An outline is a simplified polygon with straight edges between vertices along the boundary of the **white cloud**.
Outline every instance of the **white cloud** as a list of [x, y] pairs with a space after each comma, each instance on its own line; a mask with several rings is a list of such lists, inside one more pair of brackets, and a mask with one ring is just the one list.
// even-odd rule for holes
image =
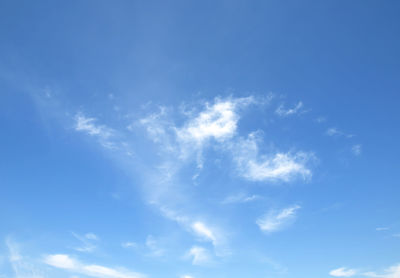
[[49, 255], [45, 257], [44, 262], [45, 263], [56, 268], [60, 268], [73, 273], [87, 275], [87, 276], [103, 278], [140, 278], [144, 277], [143, 275], [138, 273], [125, 270], [106, 267], [100, 265], [92, 264], [85, 264], [65, 254], [56, 254], [54, 255]]
[[87, 134], [92, 136], [96, 136], [98, 138], [101, 145], [106, 148], [111, 148], [109, 149], [115, 148], [115, 144], [109, 139], [115, 134], [114, 130], [103, 125], [97, 125], [94, 123], [98, 120], [94, 118], [87, 117], [82, 113], [77, 113], [74, 118], [75, 122], [75, 130], [78, 131], [83, 132]]
[[270, 211], [266, 214], [258, 219], [257, 219], [256, 223], [262, 231], [267, 232], [272, 232], [277, 231], [285, 227], [290, 224], [295, 220], [296, 216], [297, 210], [301, 208], [300, 206], [296, 205], [289, 207], [279, 211], [272, 210]]
[[[167, 112], [166, 107], [159, 107], [159, 112], [153, 113], [144, 118], [139, 120], [139, 124], [145, 127], [148, 134], [151, 140], [157, 143], [165, 143], [165, 140], [168, 135], [168, 128], [171, 124], [166, 120]], [[128, 130], [133, 130], [135, 124], [127, 126]]]
[[99, 240], [98, 236], [93, 233], [88, 233], [82, 236], [73, 232], [71, 234], [78, 240], [80, 241], [82, 245], [78, 247], [74, 247], [74, 250], [81, 252], [89, 252], [87, 253], [93, 252], [97, 247], [95, 243], [94, 245], [94, 242]]
[[176, 129], [178, 140], [184, 142], [193, 142], [200, 146], [207, 140], [213, 138], [220, 142], [224, 141], [234, 136], [237, 128], [237, 123], [239, 119], [239, 115], [237, 113], [237, 108], [248, 105], [255, 100], [251, 97], [246, 98], [241, 98], [222, 100], [217, 99], [213, 105], [206, 103], [206, 109], [198, 114], [198, 115], [187, 122], [184, 127]]
[[357, 271], [353, 269], [349, 269], [344, 267], [340, 267], [342, 268], [335, 269], [329, 272], [330, 275], [336, 277], [349, 277], [353, 276], [357, 274]]
[[20, 251], [20, 246], [14, 241], [10, 238], [7, 238], [5, 242], [9, 252], [8, 260], [14, 273], [16, 278], [44, 278], [43, 271], [37, 268], [37, 266], [31, 263], [29, 258], [22, 255]]
[[137, 247], [137, 243], [133, 242], [123, 242], [122, 244], [121, 242], [121, 246], [124, 248], [128, 248], [126, 249], [131, 248], [135, 248]]
[[203, 265], [208, 264], [211, 262], [211, 258], [208, 251], [205, 248], [197, 246], [193, 246], [189, 251], [186, 256], [192, 258], [192, 264], [195, 265]]
[[374, 272], [371, 272], [363, 273], [364, 276], [372, 277], [389, 278], [400, 278], [400, 264], [396, 264], [398, 265], [394, 265], [386, 269], [383, 274], [378, 274]]
[[46, 257], [45, 262], [47, 264], [57, 268], [70, 269], [80, 268], [79, 267], [79, 263], [75, 260], [71, 258], [67, 255], [63, 254], [58, 254], [54, 255], [51, 255]]
[[180, 276], [180, 278], [195, 278], [193, 276], [189, 275], [184, 275]]
[[361, 155], [362, 151], [362, 146], [359, 144], [357, 144], [353, 146], [352, 149], [352, 153], [356, 156], [357, 156]]
[[290, 153], [283, 153], [279, 152], [268, 156], [259, 154], [257, 134], [252, 132], [247, 139], [238, 141], [234, 146], [232, 152], [237, 165], [238, 172], [245, 178], [252, 181], [275, 181], [279, 180], [287, 182], [297, 177], [301, 177], [304, 179], [311, 177], [312, 173], [310, 169], [308, 169], [307, 164], [313, 158], [313, 154], [304, 152]]
[[360, 272], [356, 270], [343, 267], [336, 269], [332, 270], [329, 274], [332, 276], [339, 277], [349, 277], [357, 275], [368, 277], [381, 278], [400, 278], [400, 264], [397, 264], [385, 269], [383, 273], [372, 272], [374, 271], [360, 273]]
[[275, 113], [280, 116], [283, 117], [289, 116], [295, 114], [300, 113], [303, 111], [301, 110], [303, 107], [303, 103], [300, 101], [292, 108], [285, 109], [283, 105], [281, 105], [276, 109]]
[[197, 235], [208, 241], [211, 241], [215, 246], [217, 242], [217, 241], [216, 237], [213, 231], [202, 222], [198, 221], [196, 222], [194, 222], [191, 226], [196, 235]]
[[158, 257], [162, 256], [165, 254], [165, 250], [159, 247], [158, 244], [157, 240], [151, 235], [148, 235], [146, 239], [146, 245], [147, 247], [150, 251], [149, 255], [151, 256]]
[[86, 236], [85, 237], [90, 240], [99, 240], [99, 238], [96, 234], [92, 233], [88, 233], [84, 235]]
[[343, 136], [349, 138], [351, 138], [355, 136], [352, 134], [348, 134], [342, 131], [337, 128], [333, 127], [331, 127], [326, 130], [325, 134], [329, 136]]
[[387, 227], [378, 227], [374, 230], [379, 231], [385, 231], [390, 229]]
[[255, 201], [261, 199], [262, 197], [258, 195], [252, 194], [254, 195], [248, 195], [241, 193], [234, 195], [230, 195], [225, 198], [221, 203], [224, 204], [244, 203]]

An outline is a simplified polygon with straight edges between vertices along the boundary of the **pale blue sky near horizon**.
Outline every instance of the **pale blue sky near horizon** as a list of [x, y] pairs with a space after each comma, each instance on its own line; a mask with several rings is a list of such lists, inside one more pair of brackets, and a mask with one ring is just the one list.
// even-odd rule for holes
[[0, 278], [80, 278], [95, 277], [118, 278], [225, 278], [369, 277], [400, 278], [400, 270], [399, 103], [400, 78], [400, 2], [384, 0], [321, 1], [18, 1], [2, 0], [0, 4], [0, 224]]

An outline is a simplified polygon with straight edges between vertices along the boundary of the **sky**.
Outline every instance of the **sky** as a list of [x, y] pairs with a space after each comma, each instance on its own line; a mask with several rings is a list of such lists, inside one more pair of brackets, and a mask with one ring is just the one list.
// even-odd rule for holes
[[0, 278], [278, 278], [367, 277], [400, 278], [400, 173], [399, 168], [400, 2], [395, 0], [211, 1], [124, 1], [88, 0], [82, 1], [2, 0], [0, 7]]

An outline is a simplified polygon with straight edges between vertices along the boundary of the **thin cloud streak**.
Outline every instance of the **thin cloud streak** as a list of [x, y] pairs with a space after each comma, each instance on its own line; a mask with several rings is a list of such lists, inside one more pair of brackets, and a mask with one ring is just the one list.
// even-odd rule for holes
[[298, 204], [290, 207], [283, 209], [279, 211], [272, 210], [263, 216], [257, 219], [256, 223], [262, 231], [270, 233], [278, 231], [286, 227], [295, 221], [297, 212], [301, 208]]
[[101, 265], [91, 264], [85, 264], [69, 255], [65, 254], [56, 254], [52, 255], [47, 255], [44, 259], [44, 263], [53, 267], [61, 269], [73, 273], [85, 275], [93, 277], [104, 278], [141, 278], [145, 277], [144, 275], [139, 273], [107, 267]]

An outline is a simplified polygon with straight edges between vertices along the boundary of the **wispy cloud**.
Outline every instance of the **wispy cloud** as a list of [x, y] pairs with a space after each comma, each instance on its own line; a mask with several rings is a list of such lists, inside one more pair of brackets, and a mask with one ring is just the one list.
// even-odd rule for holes
[[160, 247], [155, 237], [151, 235], [147, 236], [145, 244], [146, 244], [146, 246], [150, 252], [150, 253], [147, 254], [150, 256], [159, 257], [164, 255], [165, 254], [165, 250]]
[[290, 108], [285, 108], [283, 104], [279, 105], [275, 111], [276, 114], [282, 117], [286, 117], [292, 115], [305, 112], [301, 109], [303, 108], [303, 104], [300, 100], [294, 107]]
[[246, 203], [251, 202], [262, 199], [263, 198], [259, 195], [254, 195], [256, 194], [251, 195], [247, 195], [243, 193], [239, 193], [239, 194], [230, 195], [228, 196], [223, 200], [222, 200], [221, 204], [229, 204], [242, 203]]
[[325, 134], [329, 136], [337, 136], [337, 137], [341, 136], [349, 138], [351, 138], [355, 136], [352, 134], [348, 134], [339, 129], [335, 127], [331, 127], [326, 130]]
[[272, 210], [267, 213], [263, 216], [259, 218], [256, 222], [260, 229], [265, 232], [274, 232], [282, 229], [293, 223], [296, 218], [297, 211], [301, 208], [299, 205], [295, 205], [281, 210], [280, 211]]
[[129, 242], [125, 242], [121, 243], [121, 245], [122, 247], [127, 249], [132, 248], [136, 248], [138, 246], [137, 243], [128, 241]]
[[16, 278], [45, 278], [43, 271], [34, 264], [30, 262], [30, 260], [21, 254], [20, 248], [19, 244], [10, 238], [7, 238], [5, 242], [9, 252], [8, 260], [14, 273]]
[[400, 278], [400, 264], [396, 264], [384, 270], [383, 273], [379, 273], [371, 271], [367, 272], [363, 272], [353, 269], [342, 267], [331, 271], [328, 273], [332, 276], [339, 277], [344, 277], [361, 276], [379, 278]]
[[353, 276], [357, 274], [357, 272], [356, 270], [343, 267], [336, 269], [330, 271], [329, 273], [331, 276], [338, 277], [349, 277]]
[[193, 246], [188, 252], [186, 256], [186, 257], [191, 258], [193, 266], [194, 265], [206, 265], [211, 263], [211, 257], [207, 249], [204, 248], [199, 246]]
[[371, 277], [386, 278], [399, 278], [400, 276], [400, 264], [396, 264], [398, 265], [394, 265], [386, 269], [385, 269], [383, 273], [370, 272], [362, 273], [363, 276]]
[[139, 273], [126, 270], [107, 267], [101, 265], [93, 264], [86, 264], [66, 254], [55, 254], [53, 255], [47, 255], [44, 259], [44, 263], [56, 268], [62, 269], [72, 273], [85, 275], [93, 277], [106, 278], [141, 278], [145, 276]]
[[359, 144], [355, 144], [357, 145], [353, 145], [352, 148], [352, 153], [356, 156], [357, 156], [361, 155], [362, 151], [362, 146]]
[[378, 227], [374, 230], [379, 231], [385, 231], [391, 229], [388, 227]]
[[[157, 110], [144, 117], [136, 120], [124, 130], [113, 129], [99, 123], [96, 118], [87, 117], [82, 113], [78, 113], [75, 117], [75, 129], [97, 138], [100, 144], [120, 147], [119, 138], [129, 137], [140, 129], [144, 130], [154, 144], [153, 154], [159, 162], [156, 166], [146, 167], [146, 170], [140, 173], [145, 181], [144, 191], [148, 202], [158, 208], [163, 216], [176, 222], [199, 239], [213, 243], [215, 254], [224, 254], [223, 247], [226, 243], [226, 234], [222, 228], [208, 225], [216, 221], [209, 221], [203, 212], [194, 212], [190, 209], [186, 209], [186, 205], [196, 201], [186, 193], [196, 190], [181, 182], [182, 176], [188, 174], [188, 169], [192, 170], [191, 177], [200, 175], [204, 165], [209, 157], [203, 157], [210, 150], [215, 151], [216, 155], [232, 159], [233, 165], [231, 171], [236, 173], [243, 178], [255, 182], [289, 182], [298, 178], [305, 180], [311, 177], [312, 173], [309, 165], [315, 156], [310, 152], [270, 150], [269, 154], [264, 152], [264, 144], [260, 138], [260, 132], [242, 135], [239, 128], [242, 112], [251, 105], [264, 105], [265, 101], [261, 101], [252, 96], [241, 98], [228, 97], [224, 98], [216, 98], [210, 102], [197, 103], [176, 118], [172, 108], [158, 106]], [[231, 198], [225, 202], [248, 202], [258, 199], [257, 194], [237, 199]], [[303, 105], [300, 101], [293, 109], [286, 110], [287, 114], [299, 113]], [[200, 222], [198, 215], [202, 215]]]
[[99, 141], [102, 146], [108, 148], [115, 148], [115, 144], [110, 140], [115, 134], [114, 130], [104, 125], [100, 125], [96, 124], [97, 119], [95, 118], [86, 117], [83, 113], [79, 112], [74, 116], [75, 123], [74, 127], [76, 131], [83, 132], [91, 136], [95, 136]]
[[93, 233], [88, 233], [84, 235], [83, 236], [76, 233], [72, 232], [72, 234], [75, 238], [81, 242], [82, 246], [76, 247], [74, 247], [75, 250], [81, 252], [92, 252], [97, 248], [96, 241], [100, 240], [99, 239], [99, 237]]

